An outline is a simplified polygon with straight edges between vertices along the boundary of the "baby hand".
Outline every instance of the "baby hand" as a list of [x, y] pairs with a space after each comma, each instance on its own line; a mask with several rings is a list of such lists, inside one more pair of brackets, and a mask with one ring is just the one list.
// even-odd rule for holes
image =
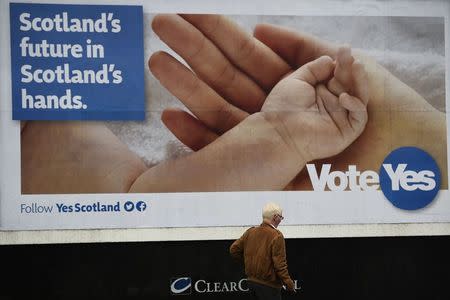
[[[354, 61], [348, 48], [341, 48], [335, 65], [330, 57], [324, 56], [302, 66], [277, 84], [267, 98], [261, 110], [264, 116], [274, 127], [285, 142], [305, 161], [328, 157], [338, 154], [353, 142], [362, 132], [367, 121], [368, 83], [367, 75], [362, 64]], [[329, 90], [332, 85], [334, 94]]]

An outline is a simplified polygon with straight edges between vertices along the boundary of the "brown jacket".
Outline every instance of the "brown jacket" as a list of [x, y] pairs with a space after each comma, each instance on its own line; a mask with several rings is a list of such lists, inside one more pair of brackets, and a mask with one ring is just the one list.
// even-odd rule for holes
[[245, 270], [248, 280], [276, 288], [281, 288], [284, 283], [288, 290], [294, 290], [294, 282], [289, 276], [287, 263], [286, 259], [285, 244], [284, 238], [281, 232], [270, 225], [271, 224], [263, 223], [259, 226], [250, 228], [237, 240], [230, 246], [230, 254], [236, 258], [244, 259]]

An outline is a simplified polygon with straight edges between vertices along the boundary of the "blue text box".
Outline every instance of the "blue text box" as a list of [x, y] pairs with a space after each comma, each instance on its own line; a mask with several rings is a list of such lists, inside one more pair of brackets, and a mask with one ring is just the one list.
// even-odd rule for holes
[[143, 44], [143, 15], [141, 6], [79, 5], [66, 5], [10, 3], [12, 97], [14, 120], [141, 120], [145, 119]]

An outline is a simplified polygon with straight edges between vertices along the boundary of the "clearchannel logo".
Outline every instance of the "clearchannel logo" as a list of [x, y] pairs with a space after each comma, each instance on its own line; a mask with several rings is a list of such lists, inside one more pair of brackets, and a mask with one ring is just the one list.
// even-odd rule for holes
[[439, 191], [441, 180], [440, 170], [436, 162], [428, 153], [421, 149], [414, 147], [402, 147], [394, 150], [385, 158], [381, 167], [378, 173], [372, 170], [358, 171], [355, 165], [350, 165], [347, 172], [339, 171], [331, 171], [331, 164], [324, 164], [319, 175], [314, 164], [307, 164], [307, 168], [313, 187], [314, 191], [323, 191], [327, 188], [331, 191], [342, 191], [347, 190], [354, 191], [377, 190], [381, 187], [382, 192], [385, 196], [395, 207], [406, 210], [417, 210], [425, 207], [433, 201]]
[[67, 204], [68, 203], [57, 203], [48, 205], [35, 203], [20, 203], [20, 214], [33, 214], [72, 213], [91, 213], [114, 212], [123, 212], [121, 211], [130, 212], [144, 212], [147, 208], [148, 205], [143, 201], [139, 201], [135, 202], [131, 201], [126, 201], [122, 206], [120, 202], [116, 202], [113, 204], [107, 204], [99, 202]]
[[177, 295], [187, 295], [191, 294], [192, 290], [191, 285], [192, 287], [192, 282], [190, 277], [182, 277], [180, 278], [175, 278], [171, 279], [170, 289], [172, 294]]
[[[210, 281], [203, 279], [199, 279], [194, 282], [190, 277], [179, 277], [170, 279], [170, 290], [172, 295], [191, 295], [193, 292], [201, 294], [208, 293], [245, 293], [249, 291], [247, 284], [247, 279], [243, 278], [237, 281]], [[298, 280], [294, 280], [294, 288], [299, 291], [301, 288]]]

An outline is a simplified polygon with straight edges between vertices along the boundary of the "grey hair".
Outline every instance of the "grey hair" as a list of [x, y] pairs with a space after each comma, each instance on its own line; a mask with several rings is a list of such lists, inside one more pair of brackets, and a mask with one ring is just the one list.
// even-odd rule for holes
[[276, 204], [271, 202], [272, 203], [268, 203], [263, 207], [262, 214], [263, 219], [271, 220], [272, 219], [274, 215], [282, 215], [282, 210], [280, 206]]

